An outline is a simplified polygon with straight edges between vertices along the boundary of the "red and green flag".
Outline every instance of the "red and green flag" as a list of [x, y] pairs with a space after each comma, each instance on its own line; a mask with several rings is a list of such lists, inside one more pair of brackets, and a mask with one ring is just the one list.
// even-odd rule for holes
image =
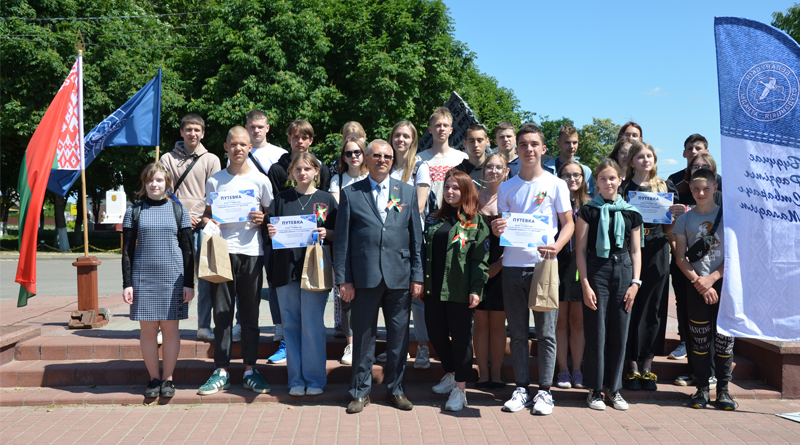
[[20, 255], [15, 281], [21, 285], [18, 298], [18, 307], [26, 306], [28, 299], [36, 294], [36, 253], [38, 237], [38, 226], [49, 176], [52, 169], [81, 169], [83, 125], [81, 61], [79, 57], [51, 103], [29, 142], [20, 170], [17, 189], [19, 194], [19, 245]]

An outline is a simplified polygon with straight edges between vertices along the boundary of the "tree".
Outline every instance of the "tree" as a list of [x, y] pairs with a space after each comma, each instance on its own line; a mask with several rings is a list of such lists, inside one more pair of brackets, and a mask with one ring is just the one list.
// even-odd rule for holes
[[785, 13], [779, 11], [772, 14], [773, 17], [772, 26], [779, 28], [785, 32], [796, 41], [800, 42], [800, 3], [795, 3], [793, 6], [789, 7]]
[[[270, 142], [287, 147], [284, 132], [290, 122], [299, 118], [310, 120], [315, 130], [314, 152], [327, 162], [338, 156], [341, 126], [350, 119], [362, 122], [370, 138], [387, 138], [390, 129], [399, 119], [410, 119], [424, 132], [431, 111], [445, 102], [453, 90], [459, 92], [489, 129], [502, 119], [518, 123], [532, 118], [533, 114], [522, 110], [513, 92], [476, 69], [476, 55], [454, 37], [453, 21], [441, 0], [292, 0], [143, 0], [135, 2], [119, 0], [7, 0], [0, 5], [0, 16], [14, 18], [151, 16], [105, 20], [26, 21], [11, 19], [0, 21], [0, 63], [4, 67], [0, 117], [3, 139], [0, 211], [14, 201], [17, 176], [25, 147], [76, 56], [73, 42], [79, 29], [88, 44], [85, 54], [85, 128], [86, 132], [124, 103], [162, 68], [161, 152], [168, 152], [179, 137], [179, 121], [188, 112], [198, 113], [206, 119], [205, 147], [223, 157], [222, 143], [230, 126], [243, 125], [246, 113], [257, 108], [267, 112], [271, 126]], [[139, 171], [153, 159], [153, 147], [107, 147], [87, 169], [88, 194], [98, 203], [106, 190], [122, 185], [130, 197], [139, 187]]]
[[593, 118], [593, 123], [585, 125], [578, 130], [579, 138], [579, 144], [576, 156], [581, 158], [581, 163], [588, 166], [592, 170], [599, 164], [601, 160], [610, 154], [617, 139], [617, 136], [621, 126], [613, 123], [611, 119], [603, 119]]

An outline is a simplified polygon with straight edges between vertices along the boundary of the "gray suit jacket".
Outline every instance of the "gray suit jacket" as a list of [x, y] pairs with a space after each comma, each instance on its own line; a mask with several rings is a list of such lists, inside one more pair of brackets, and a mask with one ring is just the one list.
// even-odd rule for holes
[[423, 270], [421, 258], [422, 230], [415, 188], [393, 178], [389, 179], [389, 195], [400, 199], [401, 211], [393, 209], [388, 210], [386, 221], [382, 222], [372, 194], [371, 185], [368, 177], [342, 190], [338, 212], [334, 245], [334, 259], [337, 284], [354, 283], [355, 288], [373, 288], [378, 286], [383, 278], [389, 289], [408, 289], [411, 281], [423, 282]]

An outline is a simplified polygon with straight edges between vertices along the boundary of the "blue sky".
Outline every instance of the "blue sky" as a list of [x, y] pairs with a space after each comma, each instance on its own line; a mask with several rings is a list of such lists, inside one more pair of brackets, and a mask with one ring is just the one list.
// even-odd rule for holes
[[581, 2], [524, 0], [444, 0], [455, 22], [455, 36], [477, 54], [477, 63], [481, 71], [498, 79], [500, 85], [512, 89], [521, 102], [522, 108], [555, 119], [568, 116], [579, 127], [592, 122], [592, 118], [610, 118], [619, 125], [632, 119], [642, 125], [645, 140], [657, 148], [659, 173], [663, 177], [686, 166], [682, 156], [683, 142], [691, 133], [700, 133], [709, 140], [711, 153], [720, 163], [720, 141], [716, 62], [713, 22], [716, 16], [744, 17], [770, 24], [774, 11], [786, 11], [795, 1], [752, 0], [638, 1], [585, 1]]

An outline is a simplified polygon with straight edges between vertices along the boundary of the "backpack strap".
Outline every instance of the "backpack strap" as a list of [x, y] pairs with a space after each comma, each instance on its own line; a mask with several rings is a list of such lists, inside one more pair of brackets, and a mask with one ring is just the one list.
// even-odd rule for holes
[[[132, 217], [132, 228], [138, 236], [138, 225], [141, 214], [144, 201], [142, 200], [132, 206], [131, 219]], [[181, 228], [181, 223], [184, 211], [184, 207], [182, 205], [170, 200], [170, 202], [172, 205], [177, 228], [178, 233]]]
[[208, 152], [198, 155], [193, 155], [193, 159], [187, 168], [178, 180], [173, 190], [174, 193], [178, 193], [176, 192], [189, 173], [198, 161], [200, 157], [201, 157]]
[[709, 233], [708, 236], [713, 237], [718, 227], [721, 220], [722, 214], [722, 208], [720, 205], [719, 210], [719, 211], [717, 215], [713, 224], [712, 228]]
[[254, 164], [259, 171], [261, 173], [266, 176], [267, 174], [264, 170], [261, 165], [253, 155], [251, 151], [248, 155], [249, 158]]

